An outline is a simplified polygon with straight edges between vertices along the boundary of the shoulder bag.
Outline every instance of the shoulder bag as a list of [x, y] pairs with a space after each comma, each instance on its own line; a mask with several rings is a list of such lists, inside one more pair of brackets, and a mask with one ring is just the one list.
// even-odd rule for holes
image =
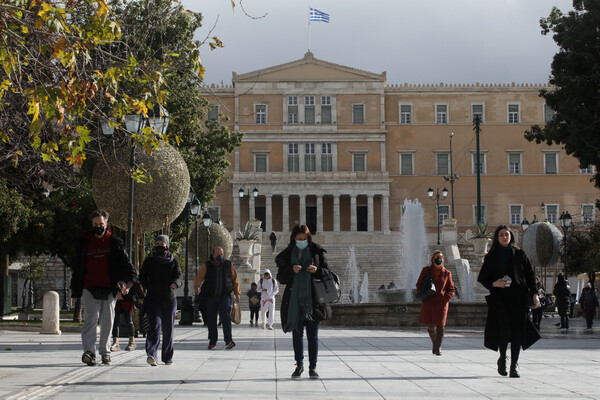
[[436, 294], [436, 288], [432, 277], [430, 268], [429, 267], [427, 274], [424, 276], [420, 287], [417, 291], [415, 298], [420, 301], [424, 301], [430, 298]]
[[330, 273], [321, 279], [312, 278], [312, 284], [314, 295], [315, 300], [316, 298], [317, 303], [326, 304], [337, 302], [341, 296], [341, 290], [339, 284], [339, 277], [334, 273], [330, 271]]

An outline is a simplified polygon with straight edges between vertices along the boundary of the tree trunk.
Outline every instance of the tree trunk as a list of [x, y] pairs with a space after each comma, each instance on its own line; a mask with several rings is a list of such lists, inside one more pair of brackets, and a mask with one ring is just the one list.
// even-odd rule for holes
[[78, 323], [82, 322], [82, 315], [81, 298], [78, 298], [75, 302], [73, 312], [73, 322], [78, 322]]
[[4, 276], [8, 276], [9, 266], [9, 255], [7, 254], [5, 255], [0, 260], [0, 262], [2, 263], [1, 270], [2, 268], [2, 273]]

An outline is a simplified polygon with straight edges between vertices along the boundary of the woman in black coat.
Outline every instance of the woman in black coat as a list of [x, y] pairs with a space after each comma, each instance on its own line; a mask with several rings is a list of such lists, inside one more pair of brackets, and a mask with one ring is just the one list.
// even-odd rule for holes
[[521, 347], [525, 350], [541, 337], [529, 317], [529, 306], [533, 302], [534, 307], [539, 307], [539, 297], [537, 292], [534, 271], [527, 257], [523, 251], [513, 246], [514, 242], [514, 237], [510, 229], [505, 225], [500, 225], [495, 231], [492, 245], [490, 250], [484, 259], [483, 265], [478, 277], [478, 281], [491, 292], [486, 298], [488, 309], [484, 338], [484, 345], [494, 351], [499, 350], [500, 354], [498, 361], [498, 373], [503, 376], [507, 376], [506, 365], [506, 354], [508, 342], [511, 342], [511, 354], [510, 377], [519, 378], [517, 364]]
[[330, 314], [329, 305], [318, 303], [313, 296], [312, 285], [312, 279], [320, 279], [329, 274], [328, 264], [324, 256], [325, 250], [313, 241], [307, 225], [297, 225], [293, 228], [287, 248], [277, 255], [275, 260], [278, 267], [277, 281], [286, 285], [280, 307], [282, 327], [284, 332], [292, 331], [296, 368], [292, 375], [292, 379], [299, 379], [304, 370], [303, 363], [304, 356], [303, 349], [303, 334], [306, 327], [309, 358], [309, 375], [311, 379], [319, 379], [316, 369], [318, 350], [318, 330], [320, 321], [328, 318]]

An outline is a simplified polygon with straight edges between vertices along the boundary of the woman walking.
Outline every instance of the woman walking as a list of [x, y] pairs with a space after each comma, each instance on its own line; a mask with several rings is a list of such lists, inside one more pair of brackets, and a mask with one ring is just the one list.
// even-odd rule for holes
[[429, 265], [423, 268], [416, 284], [418, 291], [426, 275], [430, 274], [436, 287], [436, 291], [435, 295], [422, 302], [419, 322], [428, 326], [428, 332], [432, 342], [432, 353], [441, 357], [441, 345], [443, 340], [449, 304], [455, 293], [455, 288], [453, 284], [451, 272], [444, 267], [444, 258], [443, 254], [439, 249], [433, 252]]
[[521, 348], [526, 349], [537, 341], [540, 337], [529, 316], [529, 306], [533, 299], [534, 308], [540, 306], [535, 277], [531, 264], [523, 251], [513, 246], [514, 237], [510, 229], [505, 225], [500, 225], [495, 231], [491, 248], [484, 260], [478, 279], [481, 284], [488, 289], [490, 293], [486, 298], [488, 310], [484, 336], [484, 346], [495, 351], [499, 350], [500, 356], [497, 362], [498, 373], [503, 376], [507, 376], [506, 365], [506, 353], [509, 341], [511, 344], [510, 377], [516, 378], [520, 377], [518, 370], [518, 360]]
[[322, 278], [330, 273], [324, 256], [325, 250], [313, 241], [307, 225], [297, 225], [293, 228], [287, 248], [277, 255], [275, 260], [278, 267], [277, 280], [286, 286], [283, 296], [280, 312], [283, 331], [288, 332], [292, 331], [293, 339], [293, 345], [296, 367], [292, 375], [292, 379], [299, 379], [304, 371], [303, 333], [306, 327], [309, 359], [309, 375], [311, 379], [319, 379], [316, 369], [318, 352], [318, 332], [320, 320], [324, 318], [318, 309], [318, 305], [312, 294], [312, 278]]
[[143, 287], [147, 289], [147, 293], [144, 304], [148, 321], [148, 330], [146, 340], [146, 346], [147, 362], [152, 366], [157, 366], [157, 353], [160, 342], [160, 335], [162, 330], [161, 360], [168, 365], [172, 364], [173, 354], [173, 335], [175, 315], [177, 306], [174, 290], [180, 287], [182, 283], [182, 275], [180, 266], [178, 262], [169, 251], [169, 238], [165, 235], [159, 235], [156, 239], [152, 255], [144, 260], [140, 275], [140, 281]]

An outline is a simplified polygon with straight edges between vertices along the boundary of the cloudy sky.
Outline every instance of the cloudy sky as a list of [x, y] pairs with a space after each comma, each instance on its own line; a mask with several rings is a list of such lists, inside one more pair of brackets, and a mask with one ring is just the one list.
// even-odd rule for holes
[[[330, 14], [330, 23], [314, 22], [310, 23], [310, 48], [316, 58], [376, 73], [386, 71], [389, 84], [416, 83], [547, 83], [553, 56], [558, 50], [551, 36], [540, 35], [539, 18], [548, 16], [554, 5], [566, 13], [573, 8], [570, 0], [312, 0], [310, 6]], [[232, 10], [230, 0], [181, 0], [186, 8], [204, 14], [203, 28], [197, 32], [198, 39], [204, 39], [207, 35], [216, 36], [224, 42], [225, 48], [210, 51], [207, 45], [203, 47], [202, 60], [206, 69], [205, 82], [231, 84], [232, 72], [243, 73], [303, 58], [308, 48], [308, 0], [241, 0], [236, 0], [236, 7]]]

